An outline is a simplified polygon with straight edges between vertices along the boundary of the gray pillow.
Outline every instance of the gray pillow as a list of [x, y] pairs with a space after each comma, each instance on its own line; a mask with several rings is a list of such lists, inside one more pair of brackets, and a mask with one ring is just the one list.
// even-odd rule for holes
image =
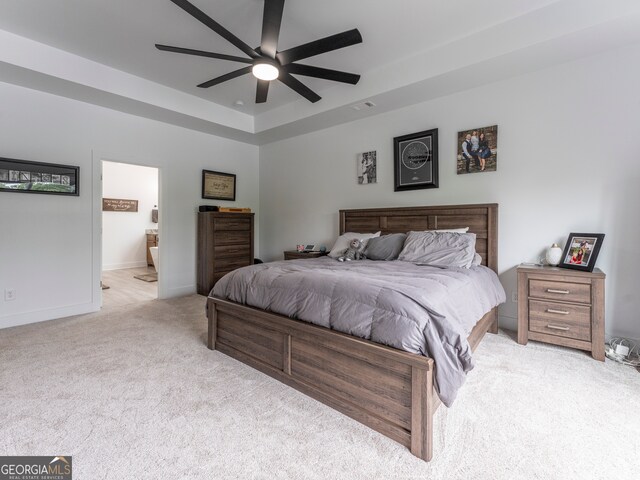
[[366, 258], [373, 260], [383, 260], [388, 261], [397, 259], [403, 247], [407, 235], [402, 233], [392, 234], [372, 238], [368, 241], [365, 253]]
[[475, 255], [475, 249], [476, 235], [472, 233], [456, 233], [444, 232], [425, 231], [421, 232], [409, 232], [403, 248], [397, 260], [447, 267], [457, 267], [468, 268], [472, 265]]

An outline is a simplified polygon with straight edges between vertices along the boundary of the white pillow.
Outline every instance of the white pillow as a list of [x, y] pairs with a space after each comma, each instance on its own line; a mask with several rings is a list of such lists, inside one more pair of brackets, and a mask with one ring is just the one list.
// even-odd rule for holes
[[421, 264], [428, 264], [436, 266], [469, 268], [472, 264], [475, 256], [475, 247], [476, 235], [472, 233], [440, 232], [429, 231], [408, 233], [403, 249], [397, 260]]
[[363, 251], [367, 243], [370, 238], [379, 237], [381, 233], [379, 230], [378, 232], [371, 234], [365, 234], [352, 232], [348, 232], [343, 234], [338, 237], [328, 255], [333, 258], [337, 258], [344, 254], [349, 247], [351, 241], [356, 238], [361, 240]]

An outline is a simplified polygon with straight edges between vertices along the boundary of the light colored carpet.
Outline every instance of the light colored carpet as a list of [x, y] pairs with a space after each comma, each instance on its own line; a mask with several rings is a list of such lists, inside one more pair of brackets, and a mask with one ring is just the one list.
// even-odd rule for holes
[[75, 479], [314, 479], [428, 479], [541, 479], [632, 478], [640, 463], [640, 373], [612, 362], [600, 363], [580, 352], [534, 343], [522, 348], [506, 334], [486, 336], [477, 353], [477, 362], [452, 409], [439, 408], [436, 418], [435, 457], [429, 465], [415, 458], [405, 448], [325, 406], [220, 353], [207, 350], [205, 343], [204, 297], [195, 296], [112, 308], [107, 312], [0, 330], [0, 455], [73, 455]]

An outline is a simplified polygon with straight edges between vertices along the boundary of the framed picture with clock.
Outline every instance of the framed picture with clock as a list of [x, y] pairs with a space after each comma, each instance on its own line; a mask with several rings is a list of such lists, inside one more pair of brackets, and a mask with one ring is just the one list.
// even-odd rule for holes
[[394, 191], [401, 191], [432, 188], [438, 188], [438, 128], [394, 138], [394, 172], [395, 184]]

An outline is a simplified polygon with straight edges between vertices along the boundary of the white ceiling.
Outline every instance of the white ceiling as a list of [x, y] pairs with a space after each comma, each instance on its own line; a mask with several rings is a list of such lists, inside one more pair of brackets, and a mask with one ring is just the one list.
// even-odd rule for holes
[[[152, 117], [152, 110], [162, 109], [161, 120], [180, 124], [182, 115], [205, 123], [194, 128], [259, 144], [288, 136], [306, 124], [305, 130], [324, 127], [327, 123], [352, 119], [343, 107], [373, 97], [387, 110], [423, 99], [411, 86], [476, 65], [546, 46], [551, 54], [540, 60], [539, 50], [532, 66], [543, 67], [551, 61], [562, 61], [638, 39], [630, 32], [639, 30], [640, 2], [633, 0], [445, 0], [288, 0], [285, 5], [279, 46], [281, 50], [357, 27], [363, 35], [363, 43], [308, 59], [303, 63], [362, 74], [362, 80], [356, 87], [302, 76], [298, 78], [324, 98], [313, 105], [279, 82], [272, 82], [267, 104], [255, 105], [255, 80], [250, 74], [204, 90], [195, 85], [245, 66], [237, 63], [157, 51], [153, 44], [158, 43], [242, 56], [241, 52], [168, 0], [0, 0], [0, 29], [20, 37], [6, 37], [4, 52], [0, 43], [0, 64], [6, 67], [0, 79], [88, 101]], [[194, 4], [249, 45], [260, 45], [263, 0], [193, 0]], [[557, 50], [572, 37], [570, 55], [558, 56]], [[527, 69], [521, 66], [501, 74], [516, 75]], [[575, 47], [575, 38], [583, 32], [582, 50]], [[411, 97], [401, 98], [401, 89], [411, 89]], [[109, 95], [116, 95], [119, 101], [109, 106]], [[434, 89], [424, 92], [424, 98], [434, 97]], [[588, 34], [598, 31], [597, 45]], [[16, 60], [15, 53], [17, 47], [25, 54]], [[113, 105], [127, 103], [123, 99], [131, 100], [125, 109]], [[235, 100], [243, 100], [244, 107], [234, 106]], [[201, 106], [195, 105], [194, 96], [200, 97]], [[112, 68], [105, 71], [91, 62]], [[199, 107], [211, 111], [197, 113]], [[55, 66], [51, 59], [60, 56]], [[385, 98], [396, 100], [386, 105]], [[171, 88], [160, 90], [158, 84]]]

